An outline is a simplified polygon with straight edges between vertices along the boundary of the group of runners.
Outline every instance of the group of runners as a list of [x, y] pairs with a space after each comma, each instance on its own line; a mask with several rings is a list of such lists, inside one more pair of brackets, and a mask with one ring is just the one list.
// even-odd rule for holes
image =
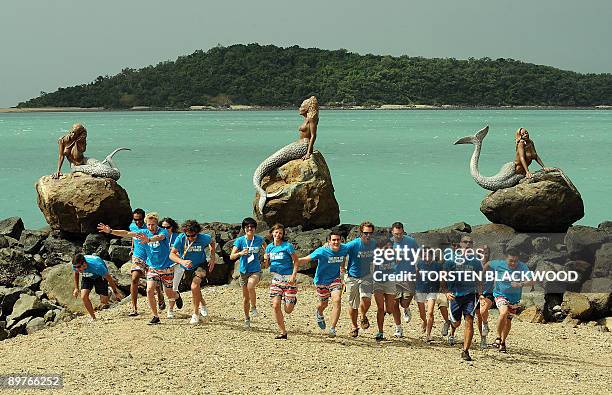
[[[466, 253], [475, 250], [473, 238], [465, 233], [444, 258], [418, 255], [422, 250], [414, 238], [406, 234], [402, 223], [394, 222], [388, 231], [375, 233], [375, 226], [369, 220], [360, 224], [358, 237], [342, 244], [343, 234], [332, 229], [325, 244], [304, 257], [298, 257], [293, 245], [285, 239], [285, 227], [279, 223], [269, 229], [269, 245], [264, 237], [256, 233], [258, 223], [252, 218], [245, 218], [241, 224], [244, 234], [235, 240], [230, 256], [238, 264], [243, 298], [244, 326], [249, 329], [253, 317], [257, 317], [256, 288], [261, 279], [262, 269], [269, 267], [271, 275], [270, 300], [279, 332], [275, 339], [287, 339], [285, 316], [293, 311], [297, 302], [297, 271], [312, 260], [317, 262], [314, 278], [318, 302], [314, 310], [314, 317], [319, 328], [334, 338], [341, 311], [341, 297], [343, 292], [347, 295], [351, 337], [358, 337], [360, 329], [369, 329], [368, 313], [373, 297], [376, 304], [377, 341], [384, 341], [384, 320], [388, 313], [394, 318], [394, 337], [403, 338], [402, 318], [405, 322], [411, 321], [410, 304], [416, 298], [423, 333], [427, 342], [433, 342], [432, 331], [436, 305], [443, 319], [441, 333], [451, 345], [455, 343], [455, 332], [464, 320], [462, 359], [471, 360], [469, 352], [474, 332], [474, 318], [476, 316], [481, 348], [488, 347], [488, 311], [494, 304], [499, 311], [495, 340], [491, 345], [506, 353], [506, 341], [513, 317], [517, 312], [523, 287], [533, 285], [533, 281], [510, 281], [507, 275], [517, 272], [529, 274], [528, 265], [518, 260], [518, 251], [508, 250], [504, 259], [490, 261], [488, 247], [482, 246], [480, 255]], [[168, 299], [167, 318], [174, 318], [175, 306], [180, 309], [183, 304], [178, 288], [183, 277], [192, 290], [193, 309], [189, 324], [197, 324], [209, 314], [200, 287], [215, 266], [215, 240], [203, 232], [197, 220], [187, 220], [182, 224], [180, 233], [174, 220], [136, 209], [129, 230], [118, 230], [104, 224], [97, 225], [100, 232], [116, 236], [133, 238], [131, 299], [132, 309], [130, 316], [138, 315], [137, 305], [138, 281], [146, 275], [148, 303], [153, 316], [148, 324], [160, 324], [159, 311], [165, 308], [162, 288]], [[77, 254], [73, 259], [75, 297], [80, 294], [92, 320], [96, 317], [88, 295], [93, 287], [100, 296], [101, 303], [108, 303], [108, 285], [119, 299], [121, 295], [103, 260], [98, 256]], [[493, 271], [495, 280], [481, 281], [469, 276], [470, 272], [482, 273]], [[324, 314], [332, 299], [329, 320]], [[413, 251], [401, 256], [393, 251]], [[442, 276], [450, 273], [464, 276]], [[79, 288], [79, 275], [84, 276]]]

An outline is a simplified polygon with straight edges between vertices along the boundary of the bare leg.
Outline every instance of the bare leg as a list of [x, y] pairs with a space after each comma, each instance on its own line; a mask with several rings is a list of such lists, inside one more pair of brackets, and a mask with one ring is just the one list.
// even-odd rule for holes
[[427, 318], [426, 320], [425, 306], [425, 303], [423, 302], [418, 302], [417, 304], [419, 312], [420, 318], [422, 321], [422, 329], [424, 333], [426, 329]]
[[133, 309], [134, 312], [137, 312], [137, 300], [138, 292], [139, 280], [143, 274], [142, 272], [135, 270], [131, 272], [131, 273], [130, 296]]
[[255, 309], [256, 307], [256, 287], [259, 282], [260, 281], [259, 276], [252, 276], [248, 278], [247, 286], [249, 294], [250, 305], [251, 309]]
[[341, 310], [341, 294], [340, 290], [336, 290], [338, 291], [333, 291], [331, 292], [331, 296], [333, 308], [331, 316], [331, 328], [335, 328], [339, 319]]
[[401, 314], [399, 310], [399, 304], [400, 304], [398, 299], [396, 299], [394, 295], [390, 295], [393, 296], [393, 303], [389, 303], [388, 305], [391, 312], [392, 313], [395, 325], [400, 325], [401, 323]]
[[385, 310], [385, 295], [381, 293], [375, 293], [374, 296], [375, 301], [377, 308], [376, 316], [378, 331], [379, 333], [383, 333], [384, 326]]
[[282, 297], [278, 296], [273, 298], [272, 302], [272, 306], [274, 313], [276, 322], [279, 328], [281, 334], [287, 334], [285, 325], [284, 318], [281, 306], [281, 298]]
[[502, 335], [501, 343], [505, 343], [508, 335], [510, 331], [512, 325], [512, 321], [510, 319], [506, 319], [506, 323]]
[[426, 333], [427, 339], [431, 339], [431, 333], [434, 322], [434, 313], [435, 303], [436, 303], [435, 299], [431, 299], [426, 301], [427, 305], [426, 303], [427, 322]]
[[92, 319], [96, 319], [95, 314], [90, 298], [90, 291], [92, 290], [86, 289], [81, 289], [81, 296], [84, 306], [91, 317]]
[[147, 283], [147, 300], [150, 308], [153, 314], [153, 316], [158, 317], [157, 300], [156, 302], [155, 295], [158, 287], [157, 282], [152, 280], [148, 280]]
[[243, 309], [245, 317], [246, 320], [250, 319], [250, 296], [248, 288], [246, 284], [242, 286], [243, 300]]
[[371, 298], [367, 297], [363, 297], [360, 301], [360, 305], [359, 307], [360, 313], [362, 318], [366, 317], [367, 312], [368, 312], [371, 305]]
[[465, 319], [464, 328], [464, 350], [469, 350], [470, 346], [471, 346], [474, 329], [473, 327], [474, 317], [467, 315], [463, 318]]
[[349, 312], [349, 316], [351, 321], [352, 327], [352, 329], [354, 329], [358, 328], [358, 322], [357, 324], [358, 316], [358, 309], [353, 309], [350, 305], [348, 311]]
[[499, 306], [499, 316], [497, 326], [497, 337], [501, 339], [504, 336], [502, 336], [505, 331], [506, 322], [510, 320], [506, 319], [508, 318], [508, 306], [501, 305], [503, 306]]
[[199, 314], [199, 310], [201, 303], [204, 307], [203, 298], [201, 292], [201, 280], [198, 276], [194, 276], [191, 285], [191, 289], [193, 302], [193, 306], [194, 314], [197, 315]]

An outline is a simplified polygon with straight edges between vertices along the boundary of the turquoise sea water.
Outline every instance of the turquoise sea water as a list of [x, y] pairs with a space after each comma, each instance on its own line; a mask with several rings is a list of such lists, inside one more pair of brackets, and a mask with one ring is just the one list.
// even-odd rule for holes
[[[584, 110], [503, 110], [379, 111], [321, 111], [316, 148], [324, 154], [330, 168], [343, 223], [358, 223], [365, 219], [384, 226], [400, 219], [412, 231], [425, 230], [461, 221], [476, 224], [488, 222], [478, 209], [486, 192], [475, 184], [470, 175], [468, 165], [473, 146], [452, 144], [456, 139], [473, 133], [488, 123], [491, 128], [484, 145], [480, 163], [482, 174], [491, 175], [514, 157], [514, 132], [520, 125], [528, 129], [545, 164], [563, 168], [583, 195], [586, 215], [580, 223], [592, 226], [612, 217], [610, 208], [612, 157], [612, 111]], [[133, 151], [119, 153], [114, 157], [122, 173], [120, 184], [128, 191], [133, 207], [141, 207], [178, 219], [195, 218], [201, 221], [239, 222], [244, 216], [250, 216], [253, 197], [252, 174], [259, 162], [279, 148], [297, 138], [297, 129], [302, 119], [296, 111], [221, 111], [217, 112], [110, 112], [86, 113], [0, 113], [0, 217], [21, 216], [27, 228], [43, 227], [46, 223], [37, 206], [34, 184], [40, 176], [53, 173], [57, 160], [57, 140], [73, 123], [82, 122], [88, 129], [87, 155], [101, 160], [116, 147], [129, 146]], [[539, 166], [534, 162], [530, 168], [535, 171]]]

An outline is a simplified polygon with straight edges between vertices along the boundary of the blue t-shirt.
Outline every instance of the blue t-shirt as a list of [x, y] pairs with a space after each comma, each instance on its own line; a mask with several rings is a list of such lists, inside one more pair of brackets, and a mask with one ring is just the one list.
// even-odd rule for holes
[[384, 251], [380, 258], [383, 261], [374, 265], [374, 271], [373, 280], [376, 282], [386, 282], [390, 281], [388, 276], [392, 274], [396, 274], [396, 269], [397, 263], [394, 257], [390, 259], [385, 259]]
[[270, 272], [271, 272], [283, 275], [291, 275], [293, 272], [293, 261], [292, 256], [295, 252], [295, 250], [291, 243], [284, 241], [279, 245], [277, 246], [272, 243], [266, 246], [265, 254], [269, 254], [270, 268]]
[[176, 239], [172, 246], [177, 250], [179, 256], [183, 259], [192, 261], [192, 267], [183, 269], [191, 271], [202, 265], [207, 263], [206, 248], [211, 243], [212, 239], [211, 235], [199, 233], [192, 244], [186, 237], [185, 233], [181, 233]]
[[359, 237], [343, 245], [348, 248], [348, 257], [347, 272], [350, 277], [361, 278], [371, 273], [371, 269], [373, 258], [373, 252], [376, 247], [376, 242], [370, 239], [370, 243], [366, 245], [360, 237]]
[[309, 255], [312, 260], [317, 260], [318, 262], [313, 282], [316, 285], [329, 285], [340, 276], [340, 265], [348, 254], [348, 249], [345, 245], [341, 245], [339, 250], [335, 252], [329, 247], [319, 247]]
[[[133, 238], [133, 256], [137, 257], [145, 261], [147, 260], [146, 252], [146, 248], [145, 244], [141, 244], [137, 238]], [[140, 230], [146, 230], [147, 228], [145, 224], [139, 228], [133, 221], [129, 226], [129, 230], [133, 232], [137, 232]]]
[[400, 254], [401, 259], [397, 263], [396, 270], [398, 274], [403, 273], [416, 273], [416, 262], [413, 262], [413, 254], [416, 254], [419, 249], [418, 244], [415, 239], [409, 236], [404, 235], [402, 239], [398, 242], [393, 238], [390, 239], [393, 244], [393, 249], [399, 248], [403, 251], [405, 245], [410, 251], [408, 253], [407, 259], [404, 259], [404, 255], [402, 251]]
[[416, 292], [423, 293], [435, 293], [439, 292], [440, 285], [439, 276], [442, 269], [442, 264], [439, 262], [433, 262], [419, 261], [417, 265], [418, 270], [416, 280]]
[[[87, 263], [87, 267], [83, 270], [82, 275], [84, 277], [89, 277], [93, 278], [98, 277], [103, 277], [109, 273], [109, 271], [104, 260], [97, 256], [93, 255], [85, 255], [84, 258]], [[72, 271], [75, 272], [77, 271], [73, 266]]]
[[450, 274], [449, 277], [455, 276], [454, 280], [447, 280], [446, 283], [448, 289], [456, 297], [468, 295], [473, 293], [477, 293], [478, 282], [474, 275], [469, 272], [475, 272], [477, 273], [482, 271], [482, 264], [476, 257], [470, 257], [460, 256], [455, 252], [450, 260], [446, 260], [443, 266], [443, 270], [449, 272], [456, 272]]
[[[239, 272], [243, 274], [252, 273], [256, 273], [261, 271], [260, 256], [261, 248], [265, 240], [261, 236], [255, 235], [253, 240], [247, 240], [245, 235], [235, 240], [234, 245], [240, 253], [245, 248], [249, 248], [249, 254], [240, 257], [240, 263]], [[254, 259], [249, 262], [249, 258], [251, 255]]]
[[502, 296], [506, 298], [510, 303], [515, 304], [520, 302], [522, 295], [522, 287], [512, 288], [511, 283], [512, 281], [508, 279], [504, 280], [503, 277], [505, 273], [510, 273], [505, 276], [515, 274], [517, 282], [519, 281], [523, 281], [518, 273], [529, 273], [528, 278], [531, 279], [533, 278], [527, 265], [523, 262], [519, 261], [514, 269], [510, 268], [506, 260], [495, 260], [490, 262], [490, 268], [495, 271], [495, 277], [496, 279], [493, 294], [495, 297]]
[[137, 233], [142, 233], [151, 238], [160, 235], [164, 235], [164, 239], [160, 241], [150, 242], [145, 244], [147, 260], [146, 261], [147, 265], [154, 269], [160, 270], [169, 268], [172, 264], [172, 262], [169, 258], [168, 234], [166, 230], [158, 226], [156, 233], [152, 233], [149, 229], [142, 230], [138, 230]]

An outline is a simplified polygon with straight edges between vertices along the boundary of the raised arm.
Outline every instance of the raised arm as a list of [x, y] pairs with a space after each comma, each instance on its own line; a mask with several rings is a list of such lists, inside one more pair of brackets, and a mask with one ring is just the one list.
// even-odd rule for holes
[[138, 237], [139, 233], [129, 231], [125, 230], [116, 230], [109, 227], [111, 226], [101, 223], [99, 223], [97, 227], [97, 228], [100, 233], [104, 233], [113, 235], [121, 237]]

